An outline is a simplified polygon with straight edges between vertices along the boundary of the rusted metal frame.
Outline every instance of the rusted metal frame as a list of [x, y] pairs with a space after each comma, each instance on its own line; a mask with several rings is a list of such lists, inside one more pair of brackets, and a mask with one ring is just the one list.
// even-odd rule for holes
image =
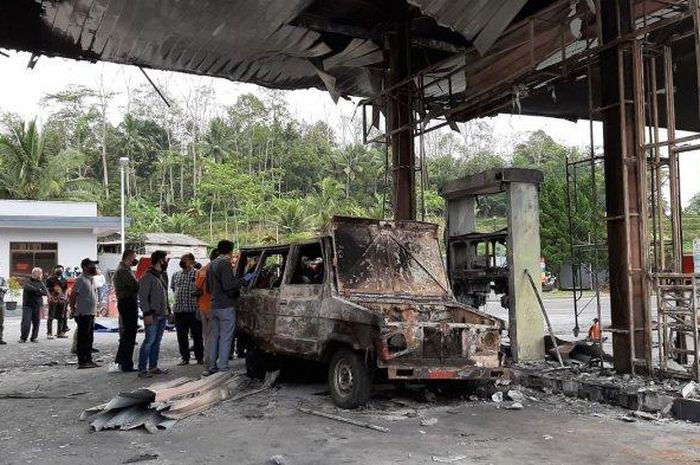
[[[635, 374], [635, 326], [634, 315], [632, 307], [633, 295], [633, 282], [631, 270], [631, 258], [630, 243], [631, 239], [629, 222], [630, 216], [630, 208], [628, 195], [629, 189], [628, 170], [628, 157], [626, 144], [627, 136], [627, 129], [625, 95], [624, 56], [624, 52], [622, 48], [618, 48], [617, 52], [619, 108], [620, 122], [620, 139], [622, 164], [623, 198], [623, 214], [621, 219], [624, 223], [625, 235], [625, 279], [627, 282], [626, 288], [627, 298], [625, 303], [628, 323], [628, 336], [629, 352], [627, 355], [631, 374]], [[618, 355], [613, 353], [614, 358]]]
[[[412, 118], [413, 116], [411, 92], [401, 93], [402, 86], [389, 93], [394, 99], [388, 102], [389, 115], [387, 128], [391, 131], [406, 127], [406, 129], [391, 136], [393, 184], [394, 200], [393, 205], [395, 219], [414, 220], [416, 215], [415, 174], [415, 161]], [[389, 51], [390, 72], [389, 76], [392, 86], [410, 76], [410, 34], [408, 23], [404, 21], [398, 28], [396, 33], [387, 34], [387, 47]], [[401, 5], [396, 12], [406, 18], [406, 5]], [[413, 80], [411, 80], [405, 86], [413, 85]]]
[[[384, 89], [377, 95], [362, 101], [370, 103], [379, 98], [386, 96], [391, 96], [392, 92], [403, 87], [414, 80], [414, 78], [420, 75], [427, 75], [452, 61], [459, 55], [469, 56], [474, 54], [474, 50], [470, 50], [459, 54], [456, 54], [427, 67], [411, 76], [399, 81]], [[504, 36], [512, 33], [520, 28], [527, 27], [534, 28], [535, 21], [540, 21], [560, 27], [560, 24], [545, 20], [541, 17], [562, 6], [568, 4], [568, 0], [563, 0], [537, 13], [535, 16], [528, 18], [521, 23], [511, 26], [504, 34]], [[533, 57], [535, 46], [528, 38], [500, 49], [494, 48], [485, 58], [492, 60], [501, 55], [526, 45], [530, 44]], [[464, 64], [459, 66], [430, 82], [424, 86], [428, 88], [453, 75], [466, 69], [469, 65]], [[587, 13], [579, 13], [574, 17], [584, 17], [588, 15]], [[559, 34], [562, 39], [565, 34], [566, 28], [563, 33]]]
[[[596, 305], [596, 314], [599, 322], [602, 326], [602, 309], [600, 295], [600, 287], [598, 277], [600, 263], [599, 258], [599, 244], [598, 239], [600, 218], [598, 212], [598, 196], [596, 178], [596, 165], [595, 144], [593, 120], [593, 108], [594, 104], [593, 95], [593, 86], [592, 67], [590, 62], [587, 67], [587, 81], [589, 120], [590, 171], [591, 181], [591, 202], [593, 206], [593, 219], [592, 223], [593, 227], [593, 283], [595, 291]], [[602, 339], [596, 342], [599, 347], [600, 353], [603, 353], [602, 343]], [[604, 361], [601, 356], [600, 363], [600, 367], [603, 368]], [[597, 14], [600, 11], [596, 10]]]
[[665, 356], [666, 352], [665, 342], [666, 340], [666, 323], [664, 320], [665, 317], [664, 304], [662, 297], [662, 291], [660, 287], [661, 278], [657, 276], [655, 281], [656, 285], [657, 318], [658, 349], [660, 369], [663, 371], [667, 371], [667, 361]]
[[692, 284], [692, 302], [691, 306], [692, 312], [691, 316], [692, 320], [694, 344], [694, 372], [693, 374], [696, 381], [700, 381], [700, 335], [699, 330], [697, 301], [698, 295], [697, 276], [693, 273]]
[[572, 286], [572, 290], [573, 308], [575, 320], [575, 325], [573, 331], [575, 336], [578, 336], [579, 329], [578, 316], [578, 305], [577, 288], [575, 268], [576, 255], [575, 253], [574, 240], [575, 242], [573, 227], [573, 216], [571, 196], [571, 177], [569, 160], [567, 155], [565, 168], [566, 172], [566, 196], [568, 219], [569, 240], [571, 260]]
[[[678, 137], [674, 139], [674, 143], [677, 144], [685, 143], [700, 140], [700, 133], [695, 133], [697, 134], [693, 134], [686, 136], [682, 137]], [[644, 145], [644, 149], [651, 149], [655, 148], [668, 147], [670, 141], [666, 140], [650, 143]]]
[[[610, 42], [588, 50], [580, 52], [570, 57], [564, 62], [558, 62], [542, 70], [528, 71], [519, 70], [477, 93], [468, 98], [469, 102], [466, 102], [450, 110], [447, 114], [450, 115], [458, 114], [466, 111], [471, 107], [479, 106], [478, 100], [489, 100], [489, 93], [496, 93], [504, 86], [508, 86], [508, 89], [512, 91], [512, 82], [518, 78], [522, 81], [536, 81], [539, 76], [546, 76], [552, 73], [552, 69], [561, 69], [565, 67], [571, 69], [577, 69], [581, 66], [586, 64], [589, 60], [594, 59], [603, 52], [635, 39], [636, 38], [678, 23], [689, 17], [689, 14], [679, 14], [679, 16], [666, 20], [662, 20], [652, 24], [645, 28], [638, 29], [630, 33], [619, 36]], [[481, 113], [487, 113], [501, 107], [497, 105], [495, 109], [483, 109]], [[576, 67], [574, 64], [581, 65]], [[524, 73], [520, 78], [518, 77]]]
[[[656, 225], [654, 229], [658, 237], [658, 243], [655, 238], [656, 262], [656, 272], [664, 270], [666, 266], [665, 261], [664, 228], [663, 222], [664, 214], [662, 182], [660, 148], [657, 144], [650, 148], [654, 162], [652, 165], [652, 172], [653, 186], [652, 191], [654, 203], [653, 216]], [[658, 93], [658, 82], [656, 68], [657, 65], [656, 56], [652, 54], [649, 58], [649, 105], [650, 119], [651, 123], [650, 128], [651, 143], [656, 144], [660, 141], [659, 128]], [[642, 149], [647, 151], [647, 143]]]
[[[427, 185], [426, 172], [427, 173], [425, 151], [424, 134], [426, 122], [422, 121], [420, 124], [420, 131], [418, 135], [419, 141], [420, 178], [421, 180], [420, 186], [421, 208], [421, 220], [425, 221], [426, 214], [425, 199], [425, 190]], [[424, 96], [424, 85], [423, 76], [419, 76], [419, 89], [418, 98], [420, 99], [422, 108], [425, 109]], [[451, 80], [450, 82], [450, 93], [451, 91]]]
[[[524, 78], [532, 80], [539, 76], [545, 76], [555, 67], [565, 70], [575, 63], [582, 62], [595, 56], [605, 49], [616, 46], [624, 42], [659, 29], [676, 23], [689, 16], [683, 15], [678, 17], [659, 21], [644, 28], [638, 29], [629, 34], [620, 36], [609, 44], [601, 45], [603, 41], [599, 41], [599, 46], [577, 54], [551, 66], [543, 70], [539, 70]], [[500, 85], [508, 84], [510, 90], [511, 82], [518, 76], [522, 74], [523, 70], [519, 70], [511, 75], [484, 89], [478, 94], [468, 97], [470, 102], [478, 100]], [[466, 69], [469, 65], [462, 65], [450, 71], [442, 77], [436, 79], [425, 86], [437, 85], [438, 82]], [[526, 44], [530, 40], [526, 40], [488, 55], [487, 58], [491, 59], [501, 53], [513, 50]], [[415, 74], [427, 74], [454, 59], [454, 55]], [[443, 115], [455, 114], [466, 110], [471, 106], [478, 106], [478, 103], [465, 103], [449, 111]], [[380, 94], [368, 100], [369, 101], [379, 98], [397, 86], [402, 86], [405, 82], [400, 82], [386, 89]], [[513, 30], [526, 25], [530, 22], [539, 21], [545, 21], [539, 17], [530, 18], [520, 25], [513, 26]], [[600, 4], [596, 9], [597, 30], [602, 31], [600, 24]], [[416, 76], [405, 78], [406, 82], [410, 81]], [[535, 44], [531, 44], [531, 54]], [[562, 5], [556, 4], [552, 7], [559, 7]], [[582, 13], [585, 17], [588, 13]], [[489, 112], [486, 108], [483, 112]]]
[[639, 249], [641, 254], [639, 266], [641, 277], [644, 332], [643, 336], [644, 350], [644, 359], [648, 373], [652, 374], [652, 336], [651, 313], [649, 303], [650, 285], [649, 267], [648, 263], [649, 259], [648, 202], [647, 195], [649, 191], [648, 184], [648, 175], [646, 151], [642, 148], [645, 143], [645, 128], [646, 124], [645, 111], [645, 91], [643, 46], [642, 41], [638, 39], [632, 43], [632, 60], [634, 77], [633, 82], [635, 101], [634, 107], [636, 126], [636, 150], [635, 157], [637, 165], [637, 177], [638, 189], [641, 195], [638, 195], [638, 231]]
[[667, 119], [667, 144], [669, 160], [669, 172], [671, 219], [671, 227], [673, 250], [673, 263], [672, 270], [675, 272], [681, 272], [682, 268], [682, 243], [681, 216], [678, 154], [675, 150], [676, 142], [675, 130], [676, 126], [675, 113], [675, 89], [673, 73], [673, 60], [671, 47], [664, 47], [664, 67], [666, 99], [665, 98]]

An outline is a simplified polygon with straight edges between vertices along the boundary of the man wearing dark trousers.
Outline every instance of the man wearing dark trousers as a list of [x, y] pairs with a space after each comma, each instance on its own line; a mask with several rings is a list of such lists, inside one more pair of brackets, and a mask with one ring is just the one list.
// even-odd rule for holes
[[120, 366], [121, 372], [134, 372], [133, 352], [135, 346], [138, 326], [138, 296], [139, 284], [131, 268], [137, 265], [136, 254], [133, 250], [128, 249], [123, 252], [121, 261], [113, 277], [113, 283], [117, 299], [117, 305], [120, 318], [120, 333], [119, 344], [115, 362]]
[[197, 298], [195, 284], [196, 269], [194, 268], [195, 260], [193, 254], [189, 253], [182, 256], [180, 262], [181, 270], [175, 273], [170, 286], [175, 296], [174, 311], [178, 342], [181, 359], [179, 365], [187, 365], [190, 361], [189, 336], [191, 333], [194, 343], [194, 352], [198, 364], [203, 364], [204, 355], [203, 350], [202, 324], [198, 317]]
[[56, 319], [56, 337], [61, 338], [65, 338], [65, 323], [67, 307], [67, 283], [63, 276], [65, 270], [61, 265], [57, 265], [54, 269], [52, 275], [47, 278], [46, 282], [46, 286], [48, 293], [48, 307], [47, 330], [47, 339], [53, 339], [52, 325], [52, 321]]
[[29, 278], [25, 280], [23, 288], [23, 311], [22, 315], [20, 343], [25, 343], [30, 334], [31, 329], [31, 342], [38, 343], [38, 339], [40, 320], [40, 314], [43, 303], [43, 297], [47, 295], [47, 289], [42, 281], [43, 271], [40, 267], [34, 267]]
[[97, 368], [99, 365], [93, 362], [92, 357], [92, 350], [94, 330], [94, 323], [98, 300], [98, 293], [94, 283], [93, 278], [97, 273], [97, 265], [99, 262], [86, 258], [81, 261], [81, 275], [76, 279], [70, 295], [70, 302], [72, 310], [77, 326], [77, 345], [78, 369]]

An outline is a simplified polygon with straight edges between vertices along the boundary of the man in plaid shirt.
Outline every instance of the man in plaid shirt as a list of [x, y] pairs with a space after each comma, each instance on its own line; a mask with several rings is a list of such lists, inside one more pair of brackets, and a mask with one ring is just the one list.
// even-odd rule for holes
[[195, 261], [193, 254], [189, 253], [182, 256], [180, 262], [181, 270], [175, 273], [171, 282], [171, 288], [175, 295], [175, 302], [173, 309], [181, 361], [178, 365], [187, 365], [190, 361], [189, 336], [191, 333], [194, 343], [194, 353], [198, 364], [203, 364], [203, 350], [202, 324], [199, 319], [195, 283], [196, 271], [194, 267]]

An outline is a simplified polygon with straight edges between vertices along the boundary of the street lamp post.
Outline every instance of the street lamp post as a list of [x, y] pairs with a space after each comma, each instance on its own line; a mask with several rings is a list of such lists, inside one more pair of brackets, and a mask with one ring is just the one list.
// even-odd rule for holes
[[128, 166], [129, 158], [125, 157], [121, 157], [119, 160], [120, 168], [120, 173], [121, 183], [120, 187], [121, 199], [121, 253], [123, 254], [125, 248], [125, 189], [124, 191], [125, 183], [125, 171]]

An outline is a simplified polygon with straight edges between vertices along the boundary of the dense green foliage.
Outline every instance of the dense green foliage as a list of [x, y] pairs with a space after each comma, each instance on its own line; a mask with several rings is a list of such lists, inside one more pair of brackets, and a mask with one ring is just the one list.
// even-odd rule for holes
[[[281, 93], [245, 94], [229, 107], [215, 106], [211, 89], [198, 88], [187, 98], [166, 107], [149, 88], [134, 91], [118, 125], [108, 119], [115, 97], [103, 89], [72, 87], [60, 93], [46, 96], [42, 126], [5, 114], [0, 139], [0, 197], [30, 199], [95, 199], [102, 215], [119, 215], [119, 157], [131, 159], [126, 185], [128, 199], [127, 214], [132, 220], [131, 232], [163, 231], [188, 233], [211, 242], [228, 236], [240, 244], [299, 238], [325, 230], [333, 214], [390, 217], [391, 193], [385, 166], [385, 147], [360, 143], [358, 121], [345, 121], [341, 136], [323, 120], [310, 125], [293, 117]], [[555, 272], [569, 254], [565, 160], [581, 158], [582, 154], [558, 144], [542, 132], [531, 133], [511, 154], [498, 149], [491, 124], [486, 120], [461, 125], [462, 133], [431, 133], [425, 141], [429, 185], [419, 195], [419, 212], [424, 212], [426, 220], [442, 223], [444, 203], [437, 191], [449, 180], [490, 168], [510, 165], [539, 168], [546, 174], [541, 191], [541, 225], [543, 254]], [[591, 173], [581, 173], [577, 178], [577, 219], [573, 230], [578, 241], [589, 240], [592, 233]], [[490, 230], [504, 227], [505, 197], [479, 198], [480, 228]], [[601, 193], [603, 178], [597, 180]]]

